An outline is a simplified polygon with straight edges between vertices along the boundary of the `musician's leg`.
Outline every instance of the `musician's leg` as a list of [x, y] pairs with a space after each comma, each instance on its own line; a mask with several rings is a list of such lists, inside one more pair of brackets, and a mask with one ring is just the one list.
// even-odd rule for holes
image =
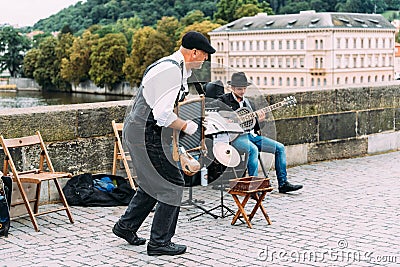
[[258, 147], [259, 151], [275, 154], [275, 167], [278, 183], [281, 187], [287, 180], [287, 174], [286, 169], [287, 165], [286, 158], [285, 148], [283, 144], [272, 139], [262, 136], [256, 135], [258, 136], [250, 136], [250, 140]]
[[258, 149], [256, 145], [251, 142], [250, 142], [249, 138], [250, 134], [243, 134], [245, 135], [241, 135], [232, 142], [232, 144], [235, 148], [241, 152], [244, 152], [248, 154], [248, 163], [247, 161], [248, 175], [251, 176], [258, 176]]

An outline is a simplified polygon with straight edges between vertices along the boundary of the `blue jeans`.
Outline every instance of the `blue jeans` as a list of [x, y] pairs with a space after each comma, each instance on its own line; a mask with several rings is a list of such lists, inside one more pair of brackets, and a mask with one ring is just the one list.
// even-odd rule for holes
[[275, 166], [276, 174], [279, 186], [281, 186], [287, 181], [287, 177], [286, 166], [287, 166], [286, 159], [285, 148], [283, 144], [269, 138], [262, 136], [258, 135], [254, 136], [249, 133], [238, 136], [232, 143], [232, 147], [233, 146], [238, 150], [243, 153], [248, 153], [248, 158], [247, 167], [249, 176], [258, 176], [258, 159], [259, 151], [264, 152], [271, 153], [275, 155]]

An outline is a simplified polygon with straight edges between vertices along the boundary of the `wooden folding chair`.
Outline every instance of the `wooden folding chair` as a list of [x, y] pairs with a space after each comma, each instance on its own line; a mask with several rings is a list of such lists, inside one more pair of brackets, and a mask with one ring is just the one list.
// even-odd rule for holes
[[[9, 167], [11, 170], [11, 175], [14, 182], [16, 182], [21, 194], [23, 201], [16, 203], [11, 203], [11, 206], [15, 206], [24, 204], [27, 210], [34, 227], [37, 232], [39, 231], [38, 222], [37, 224], [36, 216], [58, 211], [65, 210], [71, 223], [74, 223], [74, 221], [69, 207], [58, 180], [58, 178], [71, 178], [72, 174], [65, 172], [55, 172], [46, 148], [39, 131], [38, 130], [36, 135], [17, 138], [6, 139], [2, 136], [0, 136], [0, 140], [5, 156], [3, 168], [3, 174], [9, 174]], [[53, 181], [56, 187], [63, 206], [59, 208], [54, 208], [39, 212], [39, 206], [43, 205], [40, 200], [41, 183], [45, 181]], [[14, 160], [10, 151], [12, 149], [26, 151], [24, 152], [35, 153], [40, 146], [40, 156], [38, 164], [38, 169], [24, 170], [20, 170], [22, 167], [15, 165], [19, 161]], [[23, 183], [31, 183], [36, 184], [36, 193], [34, 199], [28, 199], [27, 195], [23, 187]], [[33, 211], [30, 203], [34, 202]], [[45, 170], [45, 163], [47, 167]]]
[[112, 124], [112, 125], [115, 137], [114, 146], [113, 164], [112, 171], [112, 175], [116, 175], [117, 168], [117, 164], [121, 161], [122, 161], [127, 177], [132, 188], [136, 190], [136, 188], [130, 168], [128, 164], [128, 159], [130, 162], [131, 158], [131, 155], [130, 157], [129, 152], [125, 152], [122, 145], [121, 139], [121, 135], [123, 128], [123, 123], [117, 123], [113, 119]]

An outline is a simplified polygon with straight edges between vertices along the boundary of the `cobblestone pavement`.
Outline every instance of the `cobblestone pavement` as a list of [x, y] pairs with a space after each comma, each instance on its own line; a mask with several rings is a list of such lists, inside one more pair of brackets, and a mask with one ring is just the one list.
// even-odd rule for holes
[[[280, 194], [275, 190], [267, 196], [264, 204], [272, 221], [272, 226], [267, 224], [261, 213], [255, 213], [252, 230], [239, 221], [234, 227], [230, 224], [232, 216], [215, 219], [208, 215], [189, 220], [201, 211], [193, 206], [182, 207], [176, 234], [173, 241], [188, 245], [186, 254], [172, 257], [168, 256], [151, 257], [146, 254], [146, 246], [132, 246], [112, 234], [111, 229], [126, 207], [93, 208], [71, 207], [76, 222], [72, 226], [64, 214], [50, 214], [39, 217], [40, 232], [36, 233], [27, 218], [12, 221], [12, 228], [8, 238], [0, 238], [0, 266], [378, 266], [400, 266], [400, 217], [399, 213], [400, 169], [400, 151], [390, 153], [351, 159], [328, 161], [294, 167], [288, 170], [291, 183], [304, 183], [304, 190], [290, 194]], [[214, 207], [220, 203], [219, 191], [210, 186], [193, 188], [194, 198], [205, 200], [204, 207]], [[151, 215], [139, 231], [139, 235], [148, 238], [151, 219]], [[237, 208], [230, 195], [224, 194], [225, 205], [233, 209]], [[275, 176], [271, 175], [273, 186], [277, 187]]]

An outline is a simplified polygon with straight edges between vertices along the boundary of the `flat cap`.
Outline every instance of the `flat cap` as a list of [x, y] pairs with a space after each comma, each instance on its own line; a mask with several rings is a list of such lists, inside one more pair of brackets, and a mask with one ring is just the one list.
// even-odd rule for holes
[[212, 54], [216, 52], [216, 51], [211, 45], [209, 41], [202, 33], [194, 31], [188, 31], [182, 38], [182, 45], [184, 48], [191, 49], [198, 49], [203, 51], [209, 54]]

